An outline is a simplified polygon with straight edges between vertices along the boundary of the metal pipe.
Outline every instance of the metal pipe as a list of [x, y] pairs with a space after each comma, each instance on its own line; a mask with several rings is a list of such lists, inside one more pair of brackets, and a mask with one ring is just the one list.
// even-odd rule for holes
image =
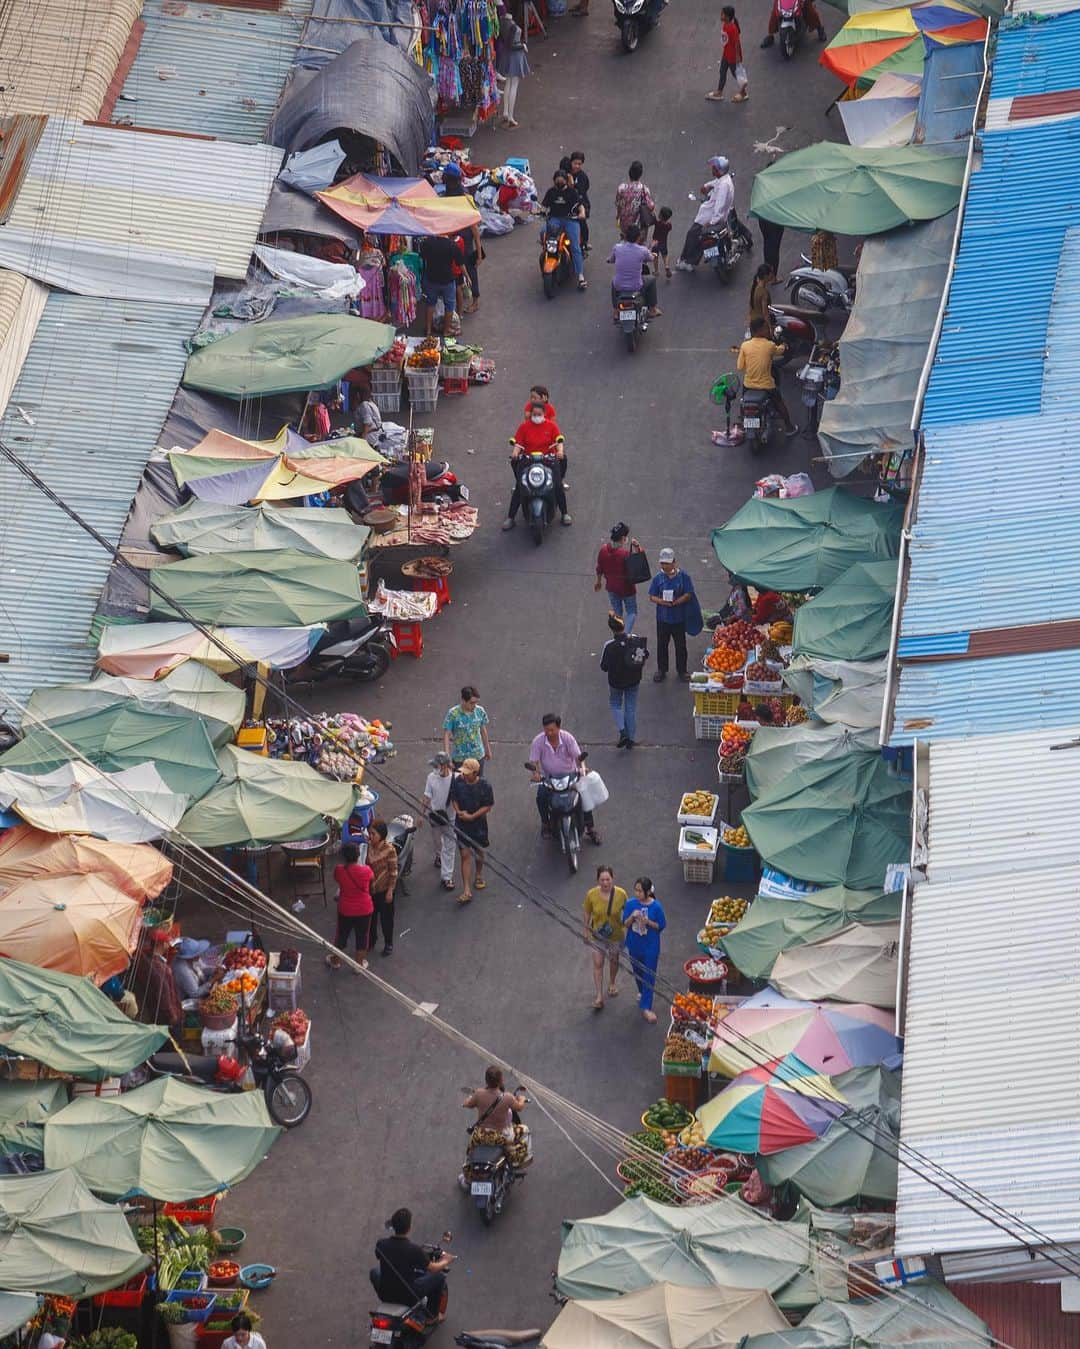
[[909, 534], [906, 528], [901, 533], [897, 575], [897, 582], [890, 633], [889, 654], [881, 718], [879, 726], [879, 744], [883, 745], [887, 744], [887, 725], [891, 720], [893, 699], [895, 695], [895, 672], [897, 668], [896, 648], [904, 595], [905, 566]]

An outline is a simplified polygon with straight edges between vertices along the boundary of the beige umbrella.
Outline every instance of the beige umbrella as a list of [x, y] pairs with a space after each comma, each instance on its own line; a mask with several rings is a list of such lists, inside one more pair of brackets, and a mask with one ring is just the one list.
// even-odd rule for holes
[[861, 1003], [885, 1009], [895, 1008], [900, 930], [899, 923], [868, 926], [856, 923], [822, 940], [782, 952], [776, 961], [769, 980], [786, 997], [813, 1001], [822, 999]]
[[717, 1286], [695, 1287], [666, 1283], [659, 1283], [615, 1298], [569, 1301], [541, 1340], [542, 1349], [735, 1349], [744, 1336], [791, 1329], [790, 1324], [767, 1292]]

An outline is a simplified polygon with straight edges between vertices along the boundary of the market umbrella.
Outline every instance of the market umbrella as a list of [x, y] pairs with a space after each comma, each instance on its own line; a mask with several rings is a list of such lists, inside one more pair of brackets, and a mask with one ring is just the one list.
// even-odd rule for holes
[[10, 1336], [23, 1327], [38, 1312], [39, 1304], [36, 1294], [0, 1292], [0, 1337]]
[[240, 399], [330, 388], [351, 368], [368, 365], [393, 346], [395, 328], [346, 314], [317, 314], [250, 324], [196, 351], [189, 357], [182, 382], [187, 387]]
[[890, 1008], [896, 1007], [896, 987], [899, 965], [900, 926], [898, 922], [876, 926], [852, 925], [831, 936], [782, 953], [774, 964], [769, 981], [788, 997], [814, 1000], [823, 998]]
[[43, 968], [91, 978], [98, 984], [126, 970], [137, 942], [141, 921], [142, 904], [101, 875], [92, 874], [74, 878], [67, 876], [38, 876], [21, 881], [0, 894], [0, 954]]
[[357, 567], [351, 563], [310, 556], [292, 548], [258, 552], [229, 552], [191, 557], [150, 572], [151, 582], [162, 594], [151, 594], [151, 616], [159, 618], [171, 618], [180, 610], [196, 621], [264, 627], [290, 627], [365, 616], [367, 612], [363, 599]]
[[943, 1286], [929, 1281], [891, 1290], [889, 1296], [857, 1300], [824, 1299], [810, 1311], [797, 1328], [751, 1336], [742, 1342], [739, 1349], [856, 1349], [892, 1349], [893, 1345], [912, 1349], [978, 1349], [1002, 1344], [991, 1335], [986, 1325]]
[[5, 1155], [23, 1153], [42, 1154], [44, 1149], [43, 1128], [47, 1118], [68, 1104], [67, 1083], [62, 1081], [42, 1081], [0, 1081], [0, 1154]]
[[116, 843], [87, 836], [48, 834], [25, 823], [0, 835], [0, 888], [7, 888], [22, 880], [40, 876], [81, 877], [85, 875], [99, 875], [141, 902], [155, 898], [169, 883], [173, 870], [172, 863], [157, 849], [146, 845]]
[[469, 196], [441, 196], [425, 178], [380, 177], [359, 173], [325, 191], [315, 192], [315, 197], [338, 215], [368, 233], [420, 236], [456, 234], [481, 224], [481, 216]]
[[723, 939], [724, 950], [740, 971], [751, 979], [767, 979], [780, 953], [829, 936], [856, 922], [865, 925], [894, 923], [899, 920], [903, 898], [901, 890], [886, 895], [878, 891], [851, 890], [838, 886], [805, 893], [796, 901], [759, 895], [737, 925]]
[[234, 549], [250, 552], [290, 548], [308, 555], [357, 562], [365, 549], [370, 531], [366, 526], [356, 524], [345, 509], [309, 507], [278, 507], [268, 504], [251, 507], [208, 502], [195, 498], [155, 522], [151, 528], [152, 539], [161, 547], [175, 549], [187, 556], [221, 553]]
[[761, 727], [755, 732], [745, 758], [745, 770], [747, 786], [752, 798], [760, 796], [784, 779], [801, 764], [842, 757], [855, 750], [876, 751], [879, 746], [878, 729], [855, 731], [839, 723], [809, 721], [793, 726]]
[[213, 744], [218, 746], [232, 739], [245, 715], [246, 700], [243, 690], [227, 683], [206, 667], [193, 664], [168, 673], [162, 679], [150, 680], [100, 675], [91, 681], [36, 690], [30, 697], [27, 710], [39, 720], [48, 722], [82, 710], [86, 711], [133, 699], [138, 703], [180, 713], [192, 713], [201, 719]]
[[801, 498], [750, 498], [726, 524], [712, 532], [712, 545], [719, 560], [735, 575], [762, 589], [801, 591], [826, 586], [855, 563], [897, 557], [904, 511], [903, 505], [880, 505], [836, 486]]
[[923, 0], [908, 7], [870, 11], [851, 16], [821, 54], [820, 62], [849, 85], [865, 88], [886, 73], [920, 73], [928, 51], [938, 47], [985, 41], [988, 20], [956, 0]]
[[797, 695], [813, 717], [828, 723], [838, 723], [850, 729], [877, 732], [880, 725], [889, 666], [886, 656], [856, 663], [798, 653], [782, 673], [782, 680], [789, 690]]
[[790, 1324], [766, 1291], [732, 1288], [683, 1286], [671, 1283], [658, 1283], [615, 1299], [569, 1300], [541, 1340], [541, 1349], [730, 1349], [746, 1335], [787, 1328]]
[[881, 887], [890, 864], [907, 862], [911, 845], [911, 784], [898, 777], [879, 754], [855, 751], [844, 757], [801, 765], [767, 793], [742, 811], [742, 821], [756, 850], [769, 865], [801, 880], [863, 888]]
[[814, 1070], [830, 1077], [857, 1066], [894, 1062], [900, 1051], [900, 1043], [894, 1033], [894, 1015], [874, 1007], [859, 1004], [815, 1003], [790, 999], [767, 988], [742, 1003], [716, 1026], [709, 1069], [734, 1076], [758, 1067], [761, 1063], [793, 1055]]
[[168, 1028], [133, 1022], [87, 979], [41, 969], [0, 956], [0, 1048], [8, 1054], [32, 1058], [57, 1071], [98, 1081], [110, 1076], [122, 1076], [158, 1050], [169, 1038]]
[[350, 459], [370, 466], [387, 463], [386, 458], [363, 437], [354, 435], [339, 437], [328, 441], [303, 443], [289, 447], [288, 456], [290, 460], [304, 465], [305, 471], [315, 473], [319, 470], [310, 463], [339, 459]]
[[[914, 221], [935, 219], [958, 206], [965, 165], [963, 156], [935, 153], [917, 146], [875, 148], [822, 142], [785, 155], [755, 175], [751, 199], [751, 214], [790, 228], [811, 231], [823, 229], [844, 235], [874, 235]], [[814, 495], [794, 500], [814, 501]]]
[[190, 797], [169, 787], [153, 763], [144, 763], [111, 774], [76, 760], [45, 773], [26, 773], [0, 769], [0, 806], [13, 806], [22, 818], [39, 830], [54, 834], [70, 832], [93, 835], [116, 843], [138, 844], [158, 838], [175, 827], [190, 803]]
[[187, 812], [180, 824], [181, 833], [203, 847], [235, 845], [250, 842], [279, 842], [308, 838], [323, 831], [323, 817], [345, 820], [353, 808], [354, 796], [352, 785], [329, 780], [302, 761], [272, 760], [233, 746], [225, 746], [220, 757], [222, 779], [218, 786]]
[[48, 1169], [73, 1168], [94, 1193], [122, 1200], [140, 1195], [171, 1203], [215, 1193], [239, 1183], [254, 1170], [282, 1130], [272, 1122], [262, 1092], [221, 1093], [165, 1076], [116, 1097], [81, 1096], [45, 1122], [45, 1164]]
[[179, 485], [198, 499], [223, 504], [239, 505], [264, 500], [292, 500], [316, 495], [325, 490], [325, 484], [306, 474], [281, 456], [249, 460], [201, 459], [192, 464], [186, 463], [187, 455], [173, 451], [168, 457]]
[[101, 636], [97, 665], [112, 674], [149, 680], [158, 678], [190, 661], [202, 664], [219, 673], [229, 673], [243, 666], [264, 664], [273, 669], [291, 669], [304, 661], [325, 632], [324, 625], [273, 628], [223, 627], [209, 626], [211, 637], [184, 621], [138, 624], [117, 624], [106, 627]]
[[897, 1194], [899, 1126], [899, 1111], [869, 1106], [847, 1111], [842, 1118], [832, 1123], [821, 1137], [758, 1160], [758, 1168], [763, 1180], [773, 1187], [789, 1181], [809, 1200], [824, 1207], [832, 1207], [864, 1200], [874, 1200], [895, 1203]]
[[873, 562], [856, 563], [795, 612], [793, 650], [796, 654], [807, 654], [844, 660], [861, 661], [886, 654], [889, 648], [897, 583], [898, 559], [891, 558]]
[[845, 1101], [832, 1082], [792, 1054], [743, 1072], [697, 1112], [708, 1144], [747, 1154], [770, 1154], [820, 1137], [845, 1108]]
[[880, 76], [861, 97], [842, 99], [836, 105], [851, 145], [904, 145], [911, 141], [915, 126], [922, 81], [921, 72], [904, 74], [889, 72]]
[[26, 1175], [0, 1175], [0, 1268], [5, 1290], [57, 1295], [81, 1299], [123, 1284], [151, 1262], [139, 1249], [122, 1208], [98, 1200], [73, 1170], [64, 1170]]

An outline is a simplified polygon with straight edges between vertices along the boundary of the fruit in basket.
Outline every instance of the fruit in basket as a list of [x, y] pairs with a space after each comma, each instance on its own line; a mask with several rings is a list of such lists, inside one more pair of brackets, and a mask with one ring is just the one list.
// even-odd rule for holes
[[745, 754], [736, 755], [722, 754], [719, 758], [719, 771], [726, 774], [735, 775], [742, 775], [745, 768]]
[[727, 846], [735, 848], [748, 848], [752, 846], [749, 834], [744, 826], [734, 827], [729, 826], [724, 829], [722, 835], [723, 841]]
[[728, 923], [733, 924], [739, 922], [745, 913], [749, 903], [746, 899], [725, 896], [714, 900], [711, 905], [707, 925], [712, 924]]
[[726, 646], [740, 650], [744, 653], [754, 647], [760, 639], [760, 632], [755, 626], [743, 620], [739, 620], [715, 629], [713, 638], [714, 646]]
[[718, 981], [726, 979], [730, 972], [729, 967], [725, 962], [705, 957], [688, 963], [687, 968], [690, 977], [695, 980], [703, 982]]
[[207, 1273], [211, 1279], [231, 1279], [238, 1276], [241, 1268], [238, 1262], [230, 1260], [220, 1260], [210, 1263]]
[[690, 993], [680, 993], [675, 995], [672, 1001], [673, 1013], [677, 1019], [701, 1020], [707, 1023], [710, 1017], [712, 1009], [712, 999], [702, 994]]
[[781, 654], [779, 645], [772, 637], [765, 637], [758, 646], [758, 660], [783, 663], [783, 658]]
[[245, 946], [238, 946], [229, 951], [225, 957], [223, 963], [226, 970], [264, 968], [267, 962], [266, 953], [261, 950]]
[[778, 621], [771, 624], [769, 628], [769, 637], [779, 645], [790, 645], [793, 638], [793, 624], [789, 621]]
[[737, 755], [744, 754], [749, 746], [752, 736], [752, 731], [748, 728], [741, 726], [734, 722], [725, 722], [721, 728], [720, 749], [723, 755]]
[[289, 1011], [284, 1011], [275, 1016], [272, 1022], [272, 1030], [284, 1030], [297, 1045], [303, 1044], [306, 1038], [310, 1024], [310, 1019], [301, 1009]]
[[222, 986], [226, 992], [237, 995], [248, 996], [256, 992], [259, 986], [259, 980], [246, 972], [227, 981]]
[[698, 1064], [702, 1057], [702, 1048], [691, 1040], [684, 1036], [673, 1032], [668, 1035], [664, 1047], [662, 1056], [663, 1062], [685, 1064]]
[[662, 1135], [650, 1130], [643, 1129], [628, 1135], [625, 1141], [625, 1145], [628, 1152], [633, 1156], [643, 1150], [656, 1153], [662, 1152], [666, 1150]]
[[715, 1155], [712, 1149], [701, 1146], [676, 1149], [666, 1160], [669, 1166], [675, 1169], [690, 1171], [702, 1171], [711, 1164]]
[[295, 972], [299, 966], [300, 960], [300, 952], [291, 948], [287, 948], [280, 951], [277, 966], [277, 972], [282, 974]]
[[679, 809], [679, 814], [707, 817], [711, 817], [717, 800], [716, 796], [711, 792], [703, 790], [696, 790], [683, 794]]
[[684, 1106], [667, 1098], [661, 1098], [649, 1107], [644, 1116], [645, 1123], [656, 1129], [674, 1130], [686, 1127], [692, 1121], [692, 1115]]
[[762, 660], [758, 660], [751, 663], [745, 671], [745, 678], [751, 682], [776, 683], [779, 679], [779, 672]]
[[703, 1146], [706, 1142], [704, 1129], [700, 1122], [696, 1120], [679, 1134], [679, 1142], [682, 1146], [691, 1148]]
[[806, 707], [801, 704], [792, 704], [787, 710], [784, 720], [786, 725], [791, 726], [802, 724], [808, 720], [808, 713]]
[[741, 669], [745, 661], [745, 650], [724, 646], [717, 646], [707, 653], [704, 662], [706, 669], [716, 672], [727, 672], [732, 673]]

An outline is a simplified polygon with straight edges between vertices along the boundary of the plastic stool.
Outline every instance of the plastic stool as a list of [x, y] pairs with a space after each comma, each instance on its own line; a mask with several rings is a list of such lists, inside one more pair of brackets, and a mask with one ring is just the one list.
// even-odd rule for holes
[[442, 391], [444, 395], [467, 394], [469, 390], [468, 366], [466, 366], [466, 374], [462, 376], [443, 374]]
[[404, 622], [396, 621], [392, 623], [394, 642], [391, 646], [391, 656], [396, 659], [399, 655], [411, 654], [418, 659], [423, 656], [423, 626], [421, 622]]
[[413, 592], [425, 592], [434, 593], [437, 601], [436, 614], [440, 613], [443, 608], [451, 603], [451, 598], [448, 577], [434, 577], [430, 578], [413, 578]]

